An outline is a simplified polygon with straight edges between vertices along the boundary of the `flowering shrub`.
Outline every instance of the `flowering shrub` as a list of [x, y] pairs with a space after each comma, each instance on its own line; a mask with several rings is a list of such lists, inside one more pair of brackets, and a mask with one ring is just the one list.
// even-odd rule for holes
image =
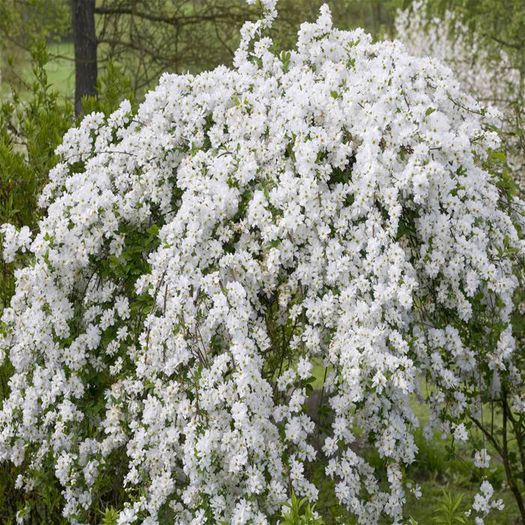
[[[514, 259], [524, 254], [516, 223], [521, 220], [521, 203], [504, 195], [495, 177], [483, 169], [488, 150], [499, 145], [481, 106], [463, 92], [449, 70], [432, 59], [411, 57], [399, 43], [373, 43], [365, 32], [334, 30], [326, 5], [316, 23], [301, 26], [296, 50], [275, 54], [266, 32], [276, 14], [274, 0], [265, 0], [265, 18], [245, 25], [233, 70], [223, 67], [198, 75], [165, 75], [134, 115], [126, 102], [106, 120], [94, 112], [66, 134], [58, 152], [62, 160], [53, 170], [40, 202], [48, 210], [33, 240], [9, 231], [6, 253], [12, 255], [20, 238], [33, 255], [33, 263], [17, 272], [16, 294], [3, 316], [1, 349], [15, 368], [0, 416], [0, 457], [25, 468], [19, 486], [34, 489], [41, 472], [53, 472], [63, 489], [65, 517], [72, 523], [86, 523], [90, 507], [116, 485], [124, 489], [118, 524], [274, 523], [292, 493], [315, 503], [319, 489], [309, 476], [311, 463], [323, 456], [338, 499], [361, 523], [400, 522], [408, 483], [403, 470], [417, 455], [413, 432], [418, 423], [409, 402], [421, 374], [433, 381], [431, 425], [461, 440], [468, 439], [468, 417], [477, 415], [481, 396], [505, 388], [520, 392], [510, 320], [515, 286]], [[324, 368], [324, 383], [319, 402], [330, 425], [319, 447], [320, 424], [307, 411], [315, 369]], [[363, 444], [374, 447], [385, 465], [384, 477], [365, 459]], [[492, 509], [488, 484], [475, 509], [482, 515]]]

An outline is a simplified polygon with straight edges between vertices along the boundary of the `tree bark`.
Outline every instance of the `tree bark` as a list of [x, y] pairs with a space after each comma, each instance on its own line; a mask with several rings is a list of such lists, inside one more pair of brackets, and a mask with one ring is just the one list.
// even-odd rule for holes
[[97, 70], [97, 41], [95, 27], [95, 0], [71, 0], [72, 8], [72, 20], [74, 40], [75, 64], [75, 113], [78, 115], [82, 113], [82, 97], [96, 95]]

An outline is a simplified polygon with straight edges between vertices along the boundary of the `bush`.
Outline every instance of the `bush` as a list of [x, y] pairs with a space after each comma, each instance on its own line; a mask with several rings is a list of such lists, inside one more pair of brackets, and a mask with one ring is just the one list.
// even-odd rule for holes
[[[523, 246], [517, 224], [523, 225], [522, 203], [507, 193], [488, 169], [489, 152], [500, 144], [482, 107], [462, 91], [448, 69], [433, 61], [411, 57], [395, 42], [373, 44], [364, 32], [334, 30], [326, 6], [315, 24], [302, 25], [296, 51], [275, 53], [267, 34], [275, 13], [274, 1], [265, 0], [265, 18], [245, 26], [233, 69], [223, 67], [195, 76], [166, 75], [135, 113], [126, 101], [109, 118], [94, 112], [66, 134], [40, 203], [48, 209], [31, 243], [12, 230], [4, 251], [12, 255], [20, 244], [31, 252], [29, 263], [17, 273], [16, 293], [4, 313], [2, 346], [14, 370], [0, 416], [0, 457], [22, 468], [22, 485], [30, 492], [36, 475], [55, 475], [62, 489], [64, 515], [71, 523], [100, 520], [97, 509], [118, 510], [118, 523], [274, 523], [291, 493], [314, 504], [319, 494], [310, 469], [317, 456], [322, 457], [336, 497], [360, 523], [401, 520], [409, 481], [404, 469], [416, 458], [414, 431], [418, 421], [409, 402], [422, 374], [432, 383], [429, 425], [465, 442], [484, 401], [519, 394], [522, 385], [510, 320]], [[316, 380], [311, 371], [321, 363], [326, 372], [321, 398], [331, 426], [320, 450], [314, 446], [317, 427], [305, 411]], [[486, 479], [473, 505], [480, 517], [499, 506]], [[371, 447], [382, 462], [369, 461]], [[511, 408], [518, 417], [519, 398]]]

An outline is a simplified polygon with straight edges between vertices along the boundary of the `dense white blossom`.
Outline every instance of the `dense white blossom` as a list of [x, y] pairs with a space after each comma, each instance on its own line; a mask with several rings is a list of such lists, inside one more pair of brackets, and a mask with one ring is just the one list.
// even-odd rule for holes
[[18, 230], [12, 224], [5, 224], [0, 227], [0, 236], [3, 240], [2, 258], [5, 262], [9, 263], [14, 261], [18, 252], [25, 252], [29, 249], [31, 242], [31, 230], [26, 225]]
[[[463, 92], [450, 70], [431, 58], [413, 58], [398, 42], [373, 43], [365, 32], [334, 30], [326, 5], [316, 23], [302, 24], [296, 50], [276, 55], [265, 32], [275, 14], [275, 2], [267, 1], [264, 22], [246, 25], [234, 66], [196, 75], [165, 75], [135, 113], [126, 102], [106, 122], [102, 114], [91, 114], [66, 134], [40, 203], [48, 209], [30, 246], [33, 262], [17, 272], [16, 293], [4, 314], [1, 347], [15, 368], [0, 415], [0, 458], [24, 466], [29, 487], [33, 471], [51, 464], [63, 490], [66, 516], [71, 523], [81, 523], [98, 490], [97, 480], [109, 477], [117, 456], [129, 499], [119, 516], [119, 524], [172, 522], [181, 525], [212, 523], [271, 523], [293, 491], [314, 501], [320, 493], [310, 476], [309, 464], [324, 453], [337, 498], [363, 523], [401, 522], [406, 487], [404, 469], [417, 455], [413, 432], [418, 423], [408, 400], [418, 388], [418, 374], [427, 375], [435, 385], [430, 423], [462, 440], [467, 436], [461, 417], [477, 408], [476, 399], [466, 398], [458, 386], [470, 382], [483, 393], [490, 381], [506, 372], [515, 354], [508, 323], [516, 281], [510, 254], [524, 253], [512, 218], [503, 210], [494, 177], [481, 167], [488, 148], [498, 148], [498, 137], [488, 129], [479, 104]], [[332, 413], [331, 429], [321, 447], [315, 446], [316, 424], [306, 411], [313, 366], [327, 369], [323, 392]], [[381, 480], [358, 443], [374, 446], [385, 464], [385, 478]], [[485, 489], [475, 504], [483, 514], [491, 497]], [[469, 340], [470, 322], [482, 325], [477, 340]]]

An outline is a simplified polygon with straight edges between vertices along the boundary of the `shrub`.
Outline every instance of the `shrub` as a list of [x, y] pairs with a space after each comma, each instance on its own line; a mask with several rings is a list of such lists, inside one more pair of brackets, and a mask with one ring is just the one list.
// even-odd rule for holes
[[279, 523], [279, 525], [324, 525], [324, 521], [320, 517], [316, 515], [315, 506], [310, 505], [306, 498], [298, 499], [293, 492], [289, 503], [285, 505], [285, 511], [283, 514], [283, 518]]
[[[362, 523], [401, 520], [407, 486], [405, 468], [417, 454], [413, 434], [418, 422], [409, 402], [422, 374], [432, 382], [430, 425], [464, 442], [485, 397], [518, 393], [522, 385], [510, 326], [517, 260], [524, 254], [516, 223], [523, 225], [522, 207], [483, 166], [499, 142], [481, 105], [463, 92], [448, 69], [432, 60], [411, 57], [398, 43], [373, 43], [365, 32], [334, 30], [326, 6], [316, 23], [301, 26], [296, 51], [275, 53], [267, 33], [275, 14], [275, 2], [265, 0], [265, 18], [245, 25], [234, 66], [196, 75], [166, 75], [134, 113], [126, 101], [108, 118], [94, 112], [66, 134], [40, 203], [48, 209], [31, 244], [12, 229], [4, 251], [12, 256], [23, 240], [32, 261], [17, 273], [16, 293], [3, 315], [1, 347], [15, 370], [0, 415], [0, 457], [23, 468], [22, 486], [31, 491], [35, 473], [53, 472], [63, 490], [64, 514], [70, 522], [87, 523], [95, 506], [118, 510], [118, 523], [274, 523], [292, 493], [315, 504], [319, 491], [308, 473], [316, 456], [323, 457], [338, 500]], [[315, 381], [311, 370], [321, 362], [326, 372], [321, 398], [332, 425], [320, 451], [313, 445], [317, 426], [305, 411]], [[494, 508], [490, 483], [484, 480], [474, 508], [481, 517]], [[378, 467], [367, 461], [369, 446], [382, 460]]]

